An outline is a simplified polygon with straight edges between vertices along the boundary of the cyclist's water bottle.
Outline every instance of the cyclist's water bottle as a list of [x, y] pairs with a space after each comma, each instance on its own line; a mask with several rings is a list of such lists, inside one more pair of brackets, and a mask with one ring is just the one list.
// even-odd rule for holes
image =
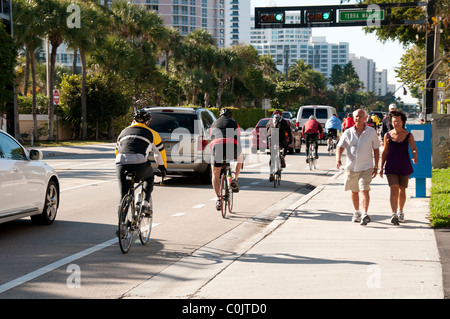
[[231, 177], [227, 171], [227, 179], [228, 185], [231, 185]]

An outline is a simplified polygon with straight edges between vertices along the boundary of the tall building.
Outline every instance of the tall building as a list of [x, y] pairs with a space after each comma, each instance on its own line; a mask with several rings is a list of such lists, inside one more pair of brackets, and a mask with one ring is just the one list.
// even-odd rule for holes
[[[253, 45], [260, 55], [271, 54], [279, 70], [283, 73], [299, 60], [303, 60], [329, 79], [333, 65], [337, 64], [344, 65], [348, 63], [349, 59], [349, 45], [346, 41], [335, 44], [326, 42], [326, 37], [312, 37], [312, 32], [311, 28], [274, 29], [256, 29], [252, 26], [251, 30], [250, 43]], [[286, 19], [287, 23], [299, 23], [300, 19], [299, 15], [291, 15], [287, 14]], [[252, 15], [252, 23], [254, 26], [254, 18]]]
[[375, 72], [375, 76], [374, 91], [377, 95], [384, 96], [389, 92], [388, 87], [387, 74], [387, 70], [385, 69], [381, 69], [383, 70], [378, 70]]
[[313, 66], [315, 70], [319, 71], [327, 78], [331, 77], [332, 67], [337, 64], [343, 66], [349, 62], [349, 43], [345, 42], [333, 43], [327, 43], [325, 37], [312, 37], [309, 44], [308, 51], [308, 58], [307, 63]]
[[[132, 0], [137, 4], [144, 6], [150, 10], [157, 11], [163, 19], [166, 26], [172, 27], [178, 30], [182, 36], [186, 36], [195, 29], [202, 28], [210, 32], [216, 40], [217, 47], [228, 47], [243, 42], [249, 43], [250, 1], [246, 0]], [[109, 3], [113, 2], [109, 0]]]
[[376, 68], [376, 63], [372, 59], [368, 59], [364, 57], [358, 57], [354, 54], [350, 54], [350, 59], [360, 80], [364, 83], [364, 87], [363, 91], [371, 91], [376, 92], [375, 88]]

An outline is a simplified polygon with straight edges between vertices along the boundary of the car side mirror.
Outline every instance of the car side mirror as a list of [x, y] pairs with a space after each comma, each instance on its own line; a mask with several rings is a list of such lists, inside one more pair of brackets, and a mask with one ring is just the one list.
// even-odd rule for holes
[[32, 149], [31, 151], [30, 149], [29, 155], [31, 160], [42, 160], [43, 156], [43, 154], [41, 150]]

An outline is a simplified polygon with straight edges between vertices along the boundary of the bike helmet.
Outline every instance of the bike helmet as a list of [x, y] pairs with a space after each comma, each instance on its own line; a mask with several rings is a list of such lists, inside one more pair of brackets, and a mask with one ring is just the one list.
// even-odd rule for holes
[[282, 115], [282, 111], [278, 110], [274, 110], [273, 113], [273, 115], [279, 114]]
[[150, 121], [152, 117], [150, 113], [149, 113], [144, 109], [139, 109], [133, 114], [133, 118], [136, 122], [143, 123]]
[[222, 108], [220, 112], [219, 117], [224, 116], [224, 115], [229, 117], [232, 118], [232, 112], [227, 108]]
[[308, 118], [311, 120], [312, 119], [316, 120], [316, 117], [313, 115], [312, 115]]

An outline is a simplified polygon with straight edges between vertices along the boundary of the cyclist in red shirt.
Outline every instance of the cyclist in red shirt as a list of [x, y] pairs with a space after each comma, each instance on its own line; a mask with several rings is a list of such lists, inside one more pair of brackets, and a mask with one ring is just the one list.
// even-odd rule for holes
[[355, 125], [354, 119], [353, 118], [353, 114], [351, 113], [349, 113], [345, 119], [344, 119], [342, 127], [342, 131], [344, 131], [349, 128]]
[[324, 130], [323, 129], [322, 125], [317, 121], [315, 116], [311, 114], [308, 121], [303, 125], [302, 130], [302, 135], [304, 138], [306, 142], [306, 161], [308, 164], [308, 159], [310, 143], [315, 143], [315, 158], [317, 159], [319, 158], [318, 153], [318, 138], [322, 138]]

